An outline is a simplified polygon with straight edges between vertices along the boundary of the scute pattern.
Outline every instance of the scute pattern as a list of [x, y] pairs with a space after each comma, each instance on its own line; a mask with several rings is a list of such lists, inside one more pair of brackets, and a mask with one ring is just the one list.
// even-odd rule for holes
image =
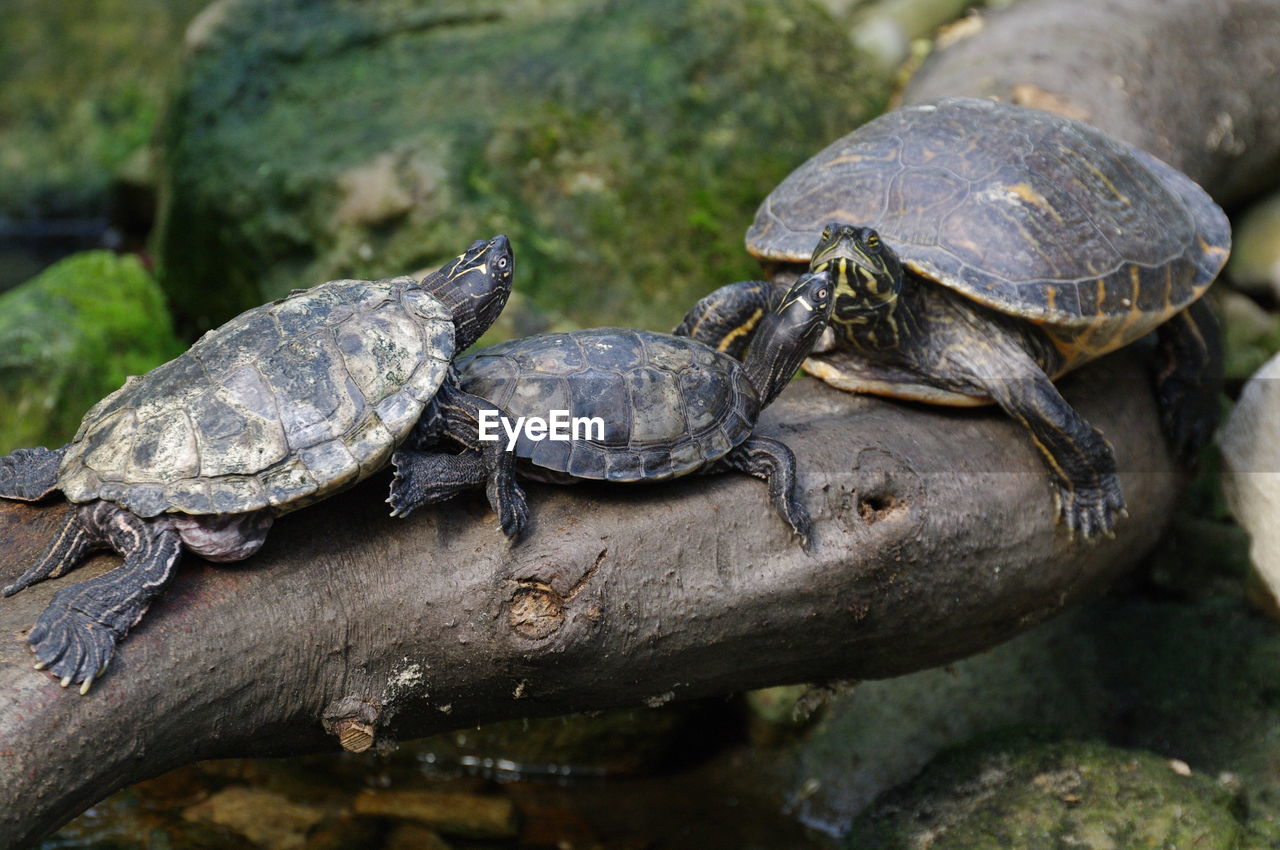
[[454, 325], [446, 307], [406, 277], [376, 281], [335, 280], [247, 312], [205, 335], [183, 355], [126, 384], [94, 407], [85, 418], [61, 465], [59, 486], [72, 502], [109, 499], [146, 518], [170, 510], [194, 515], [241, 513], [268, 507], [278, 514], [294, 510], [359, 480], [384, 465], [445, 378], [454, 350]]
[[691, 339], [632, 329], [606, 328], [536, 336], [493, 346], [458, 361], [459, 382], [464, 390], [492, 401], [512, 416], [548, 416], [551, 409], [567, 409], [573, 417], [601, 417], [606, 424], [603, 441], [531, 441], [522, 435], [515, 446], [516, 455], [539, 467], [581, 478], [621, 481], [657, 480], [685, 474], [721, 457], [749, 436], [760, 409], [759, 399], [739, 361]]
[[825, 225], [837, 220], [876, 228], [909, 269], [998, 310], [1044, 324], [1067, 353], [1094, 356], [1138, 338], [1198, 298], [1220, 271], [1229, 250], [1230, 234], [1225, 215], [1200, 187], [1168, 165], [1083, 123], [1041, 111], [979, 99], [955, 98], [889, 112], [830, 145], [791, 174], [763, 203], [747, 236], [747, 248], [758, 257], [805, 264]]

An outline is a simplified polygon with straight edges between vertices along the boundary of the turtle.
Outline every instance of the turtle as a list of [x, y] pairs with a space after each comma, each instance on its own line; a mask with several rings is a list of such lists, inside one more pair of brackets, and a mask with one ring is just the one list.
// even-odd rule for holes
[[[600, 418], [603, 430], [568, 441], [534, 440], [522, 432], [513, 447], [521, 476], [546, 482], [569, 483], [585, 480], [630, 483], [660, 481], [687, 475], [734, 470], [766, 480], [773, 507], [807, 550], [811, 545], [811, 519], [797, 492], [795, 456], [784, 442], [754, 432], [758, 417], [793, 376], [828, 322], [834, 293], [828, 271], [802, 275], [762, 321], [742, 361], [693, 339], [651, 331], [612, 327], [543, 334], [509, 341], [479, 351], [456, 361], [459, 384], [467, 392], [488, 400], [502, 416], [551, 418], [553, 411], [566, 411], [569, 418]], [[484, 467], [472, 450], [465, 477], [449, 477], [461, 467], [455, 455], [404, 448], [393, 454], [394, 476], [389, 500], [396, 515], [405, 516], [420, 505], [439, 501], [484, 484]]]
[[701, 300], [678, 330], [733, 354], [743, 349], [758, 318], [799, 270], [830, 269], [836, 290], [830, 330], [803, 368], [837, 388], [939, 405], [970, 406], [994, 403], [1027, 429], [1051, 474], [1057, 517], [1074, 540], [1110, 536], [1125, 507], [1112, 448], [1106, 438], [1067, 403], [1052, 383], [1068, 371], [1156, 331], [1158, 350], [1155, 380], [1164, 429], [1178, 455], [1190, 459], [1209, 441], [1216, 423], [1222, 354], [1216, 320], [1202, 296], [1223, 267], [1230, 249], [1230, 226], [1221, 208], [1191, 179], [1155, 157], [1080, 121], [1034, 109], [977, 98], [949, 98], [888, 112], [828, 146], [791, 173], [762, 203], [746, 236], [747, 250], [761, 260], [772, 280], [732, 283]]
[[420, 282], [409, 276], [372, 281], [337, 280], [293, 292], [283, 299], [249, 310], [205, 335], [180, 356], [125, 384], [89, 410], [71, 442], [59, 449], [21, 449], [0, 459], [0, 497], [36, 502], [58, 491], [75, 506], [44, 555], [2, 592], [8, 597], [39, 581], [64, 575], [96, 550], [115, 550], [124, 562], [107, 573], [57, 591], [28, 636], [39, 669], [49, 670], [65, 687], [79, 681], [84, 694], [105, 671], [119, 643], [166, 584], [183, 549], [220, 563], [249, 558], [262, 544], [274, 519], [334, 494], [384, 468], [393, 451], [411, 434], [427, 402], [444, 397], [457, 415], [442, 423], [456, 439], [477, 447], [504, 530], [518, 537], [528, 510], [514, 480], [513, 461], [500, 450], [475, 443], [464, 417], [480, 402], [460, 390], [449, 374], [454, 355], [472, 344], [499, 315], [510, 293], [514, 259], [505, 235], [479, 242]]

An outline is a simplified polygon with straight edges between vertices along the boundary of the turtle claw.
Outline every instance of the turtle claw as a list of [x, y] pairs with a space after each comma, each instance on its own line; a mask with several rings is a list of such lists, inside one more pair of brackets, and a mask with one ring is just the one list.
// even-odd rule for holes
[[528, 524], [529, 511], [526, 497], [522, 488], [513, 481], [509, 479], [503, 483], [495, 483], [490, 498], [497, 514], [502, 531], [512, 544], [517, 542], [522, 536]]
[[794, 501], [788, 504], [788, 510], [783, 517], [790, 527], [794, 536], [798, 539], [802, 548], [806, 552], [812, 552], [814, 544], [813, 535], [813, 525], [812, 520], [807, 511], [800, 503]]
[[1088, 543], [1097, 543], [1102, 537], [1114, 539], [1115, 535], [1114, 526], [1119, 519], [1129, 517], [1118, 480], [1114, 474], [1102, 476], [1094, 486], [1083, 487], [1064, 484], [1056, 487], [1056, 503], [1059, 522], [1066, 525], [1069, 537], [1074, 542], [1077, 537]]
[[81, 612], [60, 606], [56, 597], [40, 618], [28, 639], [37, 658], [34, 668], [46, 671], [59, 681], [61, 687], [66, 688], [75, 683], [81, 683], [80, 694], [87, 694], [94, 681], [102, 675], [114, 654], [117, 636], [113, 630], [90, 619]]

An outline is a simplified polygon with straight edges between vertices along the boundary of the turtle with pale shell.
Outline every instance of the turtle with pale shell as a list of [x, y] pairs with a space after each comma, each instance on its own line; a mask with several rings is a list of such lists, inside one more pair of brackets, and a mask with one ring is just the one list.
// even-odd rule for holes
[[454, 355], [471, 345], [499, 315], [510, 294], [514, 259], [505, 235], [480, 242], [418, 283], [412, 278], [331, 281], [248, 311], [205, 335], [180, 356], [127, 383], [88, 411], [71, 443], [59, 449], [21, 449], [0, 459], [0, 497], [36, 502], [58, 492], [74, 505], [45, 555], [2, 592], [6, 596], [74, 569], [95, 551], [115, 551], [124, 563], [101, 575], [57, 591], [28, 636], [39, 669], [49, 670], [65, 687], [77, 681], [83, 694], [104, 673], [119, 642], [163, 589], [184, 549], [218, 562], [243, 560], [259, 550], [274, 519], [334, 494], [382, 469], [424, 416], [482, 457], [490, 499], [508, 536], [519, 537], [528, 511], [512, 471], [512, 458], [494, 444], [476, 442], [479, 399], [459, 390], [450, 368]]

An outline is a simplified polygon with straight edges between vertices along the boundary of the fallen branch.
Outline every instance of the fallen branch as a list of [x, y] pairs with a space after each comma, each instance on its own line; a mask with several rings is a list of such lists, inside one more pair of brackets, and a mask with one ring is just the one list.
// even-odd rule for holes
[[[766, 414], [764, 432], [784, 437], [796, 452], [816, 531], [817, 551], [806, 556], [769, 507], [765, 487], [743, 476], [724, 475], [651, 486], [529, 486], [533, 525], [525, 543], [509, 548], [481, 497], [396, 520], [386, 516], [385, 478], [279, 521], [263, 551], [244, 565], [211, 566], [192, 558], [119, 653], [107, 676], [84, 698], [33, 670], [23, 635], [59, 585], [116, 563], [104, 557], [67, 579], [41, 584], [0, 603], [0, 735], [0, 845], [32, 841], [113, 790], [193, 760], [236, 755], [281, 755], [393, 737], [406, 738], [493, 720], [698, 697], [788, 681], [891, 676], [946, 662], [993, 645], [1098, 589], [1134, 562], [1158, 538], [1179, 488], [1160, 435], [1145, 372], [1130, 354], [1108, 359], [1069, 382], [1067, 396], [1114, 441], [1131, 513], [1114, 541], [1074, 545], [1054, 523], [1049, 486], [1029, 440], [1015, 423], [987, 411], [948, 412], [851, 396], [808, 380], [794, 384]], [[0, 505], [0, 581], [8, 581], [40, 552], [65, 508]]]

